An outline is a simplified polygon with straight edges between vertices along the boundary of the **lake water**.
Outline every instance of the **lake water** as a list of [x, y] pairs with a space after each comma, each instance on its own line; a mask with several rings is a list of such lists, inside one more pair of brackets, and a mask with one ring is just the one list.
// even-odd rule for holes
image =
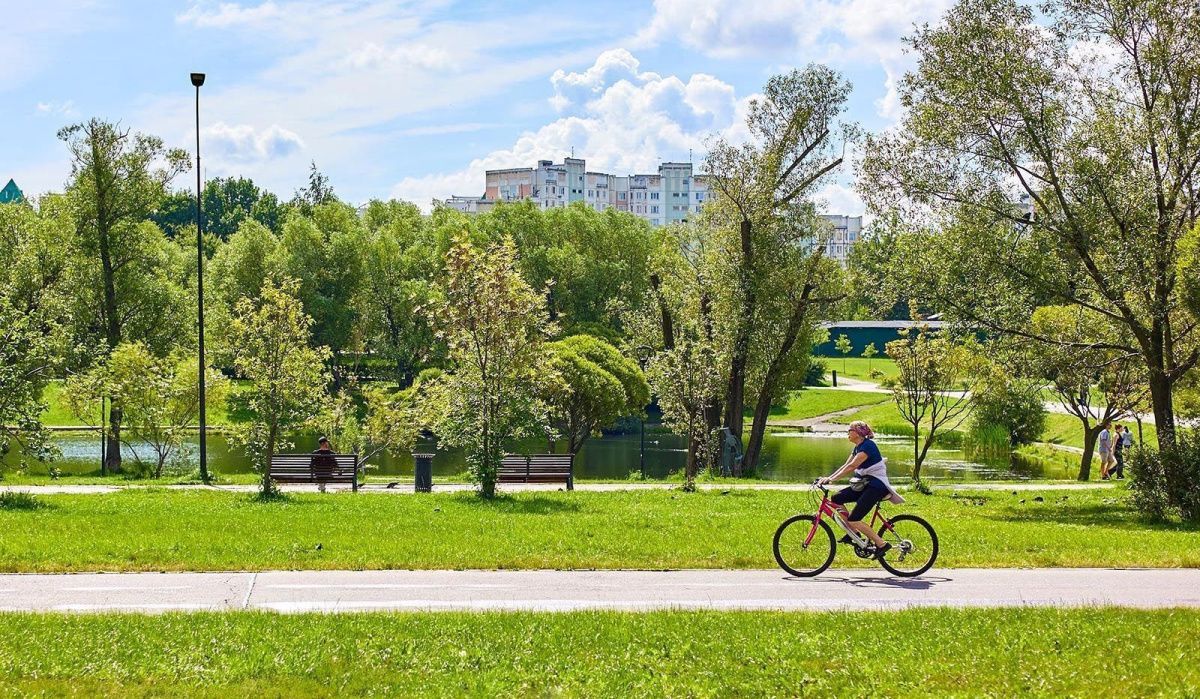
[[[785, 481], [805, 481], [830, 473], [846, 459], [851, 446], [844, 436], [796, 432], [775, 432], [765, 436], [760, 474], [767, 479]], [[1012, 455], [983, 457], [958, 450], [934, 449], [927, 456], [923, 470], [925, 478], [941, 480], [981, 480], [1005, 478], [1070, 478], [1074, 475], [1068, 465], [1028, 460]], [[589, 439], [575, 459], [577, 479], [625, 479], [639, 464], [639, 436], [637, 432]], [[58, 432], [55, 439], [63, 455], [53, 464], [63, 473], [95, 473], [99, 470], [100, 440], [98, 432]], [[673, 435], [648, 432], [645, 445], [646, 476], [661, 477], [684, 468], [685, 440]], [[208, 461], [214, 473], [244, 473], [252, 470], [249, 459], [241, 451], [231, 446], [224, 435], [210, 433], [208, 440]], [[912, 469], [912, 443], [911, 439], [881, 437], [876, 440], [889, 463], [889, 471], [898, 478]], [[438, 450], [435, 443], [425, 442], [413, 450], [434, 452], [433, 475], [450, 476], [465, 472], [464, 456], [460, 450]], [[378, 456], [370, 473], [411, 478], [413, 470], [412, 454], [402, 453]], [[295, 451], [310, 451], [316, 448], [315, 435], [298, 436]], [[185, 446], [185, 458], [194, 470], [197, 461], [198, 439]], [[30, 473], [46, 473], [49, 466], [32, 460], [28, 464]], [[533, 440], [525, 446], [532, 452], [545, 451], [545, 441]], [[21, 461], [16, 454], [7, 454], [2, 462], [11, 469]], [[144, 461], [153, 458], [149, 447], [138, 447]], [[133, 454], [126, 448], [126, 459]]]

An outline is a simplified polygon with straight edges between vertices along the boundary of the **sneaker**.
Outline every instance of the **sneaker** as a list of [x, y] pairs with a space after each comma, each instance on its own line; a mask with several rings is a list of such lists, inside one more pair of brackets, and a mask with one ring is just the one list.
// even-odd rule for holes
[[873, 557], [876, 560], [882, 559], [886, 554], [892, 548], [891, 544], [885, 542], [884, 546], [875, 550]]
[[839, 539], [839, 543], [852, 545], [855, 543], [847, 533]]

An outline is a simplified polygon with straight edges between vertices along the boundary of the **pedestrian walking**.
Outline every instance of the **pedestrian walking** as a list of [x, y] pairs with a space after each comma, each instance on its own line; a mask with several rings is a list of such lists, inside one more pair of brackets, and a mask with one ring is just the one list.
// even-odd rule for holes
[[1115, 435], [1113, 439], [1113, 451], [1115, 462], [1115, 477], [1118, 479], [1124, 479], [1124, 459], [1125, 437], [1129, 430], [1123, 425], [1117, 424], [1115, 427]]
[[1109, 423], [1104, 423], [1098, 438], [1098, 448], [1101, 464], [1101, 480], [1109, 480], [1109, 470], [1113, 464], [1112, 447], [1112, 435], [1109, 429]]

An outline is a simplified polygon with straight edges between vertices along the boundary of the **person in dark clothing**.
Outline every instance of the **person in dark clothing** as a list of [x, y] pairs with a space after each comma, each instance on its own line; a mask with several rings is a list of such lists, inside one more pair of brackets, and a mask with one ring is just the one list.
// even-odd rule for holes
[[1113, 442], [1113, 452], [1115, 459], [1115, 470], [1109, 473], [1115, 473], [1116, 479], [1124, 479], [1123, 471], [1124, 467], [1124, 449], [1129, 443], [1127, 436], [1129, 432], [1128, 428], [1118, 424], [1115, 428], [1116, 433]]
[[318, 441], [319, 448], [313, 452], [310, 463], [310, 467], [320, 492], [325, 492], [327, 483], [331, 480], [337, 468], [337, 461], [328, 439], [322, 435]]

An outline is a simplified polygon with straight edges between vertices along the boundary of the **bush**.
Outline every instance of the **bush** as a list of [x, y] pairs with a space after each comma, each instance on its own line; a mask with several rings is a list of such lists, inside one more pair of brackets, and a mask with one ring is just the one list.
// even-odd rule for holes
[[999, 427], [1006, 432], [1010, 449], [1039, 440], [1045, 426], [1046, 412], [1039, 393], [1014, 384], [1000, 385], [993, 384], [976, 391], [973, 419], [973, 432], [983, 439], [988, 433], [990, 428]]
[[42, 503], [29, 493], [12, 491], [6, 491], [0, 494], [0, 510], [35, 510], [42, 507]]
[[1179, 431], [1176, 436], [1177, 442], [1172, 449], [1157, 451], [1144, 447], [1134, 447], [1125, 458], [1131, 474], [1130, 488], [1134, 504], [1152, 519], [1161, 520], [1174, 516], [1193, 522], [1200, 521], [1200, 437], [1190, 432]]
[[809, 359], [804, 378], [804, 384], [807, 386], [820, 386], [824, 385], [824, 377], [828, 370], [826, 362], [822, 359], [814, 357]]

